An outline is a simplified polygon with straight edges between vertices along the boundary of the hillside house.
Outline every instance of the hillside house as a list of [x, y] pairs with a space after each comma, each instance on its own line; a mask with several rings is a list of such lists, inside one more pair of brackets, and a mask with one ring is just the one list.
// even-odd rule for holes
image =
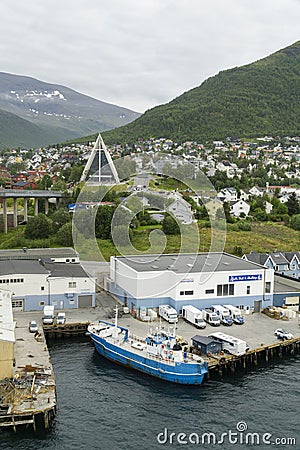
[[249, 213], [250, 209], [250, 205], [243, 200], [242, 201], [241, 199], [236, 202], [231, 202], [230, 205], [230, 214], [234, 216], [235, 217], [241, 217], [239, 216], [247, 217]]

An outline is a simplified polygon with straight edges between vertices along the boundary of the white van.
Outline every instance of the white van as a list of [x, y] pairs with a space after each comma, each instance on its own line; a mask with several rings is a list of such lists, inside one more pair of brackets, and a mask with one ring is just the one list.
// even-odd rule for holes
[[178, 321], [178, 316], [176, 310], [169, 305], [160, 305], [159, 308], [159, 316], [166, 320], [167, 322], [172, 323], [177, 323]]
[[230, 326], [233, 324], [233, 320], [231, 316], [230, 312], [228, 309], [221, 305], [213, 305], [211, 309], [220, 317], [221, 324], [228, 326]]
[[56, 323], [59, 324], [64, 324], [66, 321], [66, 316], [64, 312], [59, 312], [56, 317]]

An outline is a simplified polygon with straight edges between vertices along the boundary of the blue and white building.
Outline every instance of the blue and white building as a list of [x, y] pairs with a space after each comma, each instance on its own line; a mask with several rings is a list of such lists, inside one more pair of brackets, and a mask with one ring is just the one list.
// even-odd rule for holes
[[[90, 277], [80, 264], [78, 256], [66, 249], [64, 254], [63, 249], [48, 249], [48, 257], [46, 257], [47, 249], [40, 249], [40, 258], [38, 258], [39, 248], [33, 252], [12, 251], [6, 254], [7, 260], [2, 259], [3, 254], [0, 253], [0, 289], [4, 289], [11, 293], [11, 301], [13, 310], [26, 311], [43, 310], [44, 306], [49, 305], [54, 305], [56, 309], [63, 309], [89, 307], [94, 307], [96, 300], [96, 286], [95, 279]], [[19, 255], [20, 259], [16, 259]], [[31, 259], [24, 259], [27, 257]]]
[[262, 253], [252, 252], [249, 254], [245, 254], [243, 257], [245, 260], [258, 263], [274, 270], [276, 274], [288, 276], [294, 278], [300, 279], [300, 252], [297, 251], [293, 252], [282, 252], [278, 251], [273, 253]]
[[256, 263], [244, 260], [226, 253], [203, 253], [199, 254], [175, 254], [123, 256], [110, 257], [110, 274], [107, 285], [110, 292], [115, 295], [134, 312], [142, 308], [156, 308], [161, 304], [170, 304], [180, 313], [182, 306], [190, 304], [202, 309], [217, 304], [232, 304], [242, 308], [253, 307], [255, 301], [259, 301], [262, 308], [272, 305], [273, 301], [274, 277], [274, 271]]

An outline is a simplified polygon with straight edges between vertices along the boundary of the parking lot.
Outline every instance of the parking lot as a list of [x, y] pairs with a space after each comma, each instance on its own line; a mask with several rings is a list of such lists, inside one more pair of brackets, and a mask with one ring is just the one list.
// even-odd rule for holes
[[[282, 328], [292, 333], [296, 337], [300, 337], [299, 314], [296, 319], [291, 319], [287, 321], [273, 319], [261, 313], [254, 313], [245, 316], [245, 321], [244, 325], [238, 325], [213, 327], [208, 324], [205, 329], [200, 330], [180, 318], [176, 326], [176, 334], [183, 337], [189, 341], [194, 335], [206, 336], [215, 331], [220, 331], [236, 337], [245, 340], [251, 349], [257, 348], [263, 345], [269, 345], [278, 341], [277, 337], [274, 334], [275, 329]], [[115, 306], [117, 302], [107, 292], [101, 292], [97, 297], [97, 306], [94, 308], [84, 308], [78, 309], [66, 310], [66, 323], [83, 322], [93, 322], [102, 319], [111, 321], [114, 319], [108, 319], [108, 314]], [[159, 324], [159, 320], [155, 322], [143, 322], [134, 318], [129, 314], [125, 314], [119, 320], [119, 324], [128, 328], [133, 334], [138, 335], [142, 338], [146, 336], [150, 329], [154, 330]], [[30, 320], [36, 320], [41, 327], [42, 323], [42, 311], [37, 312], [23, 312], [15, 314], [15, 320], [22, 322], [22, 327], [26, 322], [27, 326]], [[167, 330], [169, 324], [165, 321], [161, 319], [161, 325]]]

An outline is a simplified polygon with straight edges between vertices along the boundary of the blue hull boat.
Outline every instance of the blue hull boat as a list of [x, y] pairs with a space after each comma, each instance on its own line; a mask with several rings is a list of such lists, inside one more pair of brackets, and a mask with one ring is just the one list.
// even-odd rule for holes
[[89, 325], [88, 331], [98, 353], [102, 356], [112, 361], [122, 365], [170, 382], [182, 384], [197, 385], [202, 384], [205, 374], [208, 372], [207, 365], [199, 356], [187, 353], [176, 341], [176, 337], [173, 335], [164, 331], [157, 331], [148, 335], [145, 340], [129, 334], [129, 330], [123, 327], [117, 325], [117, 317], [114, 324], [102, 321]]

